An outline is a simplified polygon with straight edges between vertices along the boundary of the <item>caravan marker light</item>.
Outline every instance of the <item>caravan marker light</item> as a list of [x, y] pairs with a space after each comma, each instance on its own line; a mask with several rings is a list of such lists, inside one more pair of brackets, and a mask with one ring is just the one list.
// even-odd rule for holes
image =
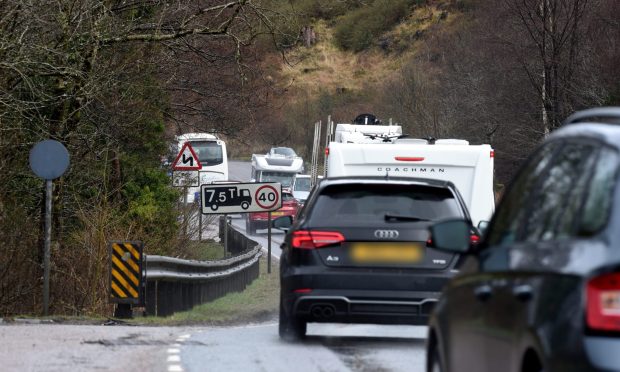
[[408, 157], [399, 156], [395, 157], [396, 162], [397, 161], [416, 162], [420, 161], [424, 161], [426, 159], [423, 157]]

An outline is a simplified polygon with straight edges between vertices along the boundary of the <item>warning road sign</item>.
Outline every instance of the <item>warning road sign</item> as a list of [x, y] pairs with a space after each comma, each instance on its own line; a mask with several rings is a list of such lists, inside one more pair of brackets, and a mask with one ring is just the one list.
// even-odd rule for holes
[[138, 304], [141, 298], [142, 276], [142, 258], [143, 246], [141, 242], [112, 242], [110, 245], [110, 258], [111, 262], [110, 269], [110, 302], [117, 303], [123, 303]]
[[201, 185], [201, 208], [203, 214], [211, 214], [216, 213], [221, 214], [254, 212], [265, 212], [277, 210], [282, 207], [281, 194], [281, 183], [231, 183], [229, 184], [205, 184]]
[[180, 171], [196, 170], [200, 170], [202, 166], [193, 148], [189, 142], [185, 142], [179, 153], [176, 158], [172, 165], [172, 169]]

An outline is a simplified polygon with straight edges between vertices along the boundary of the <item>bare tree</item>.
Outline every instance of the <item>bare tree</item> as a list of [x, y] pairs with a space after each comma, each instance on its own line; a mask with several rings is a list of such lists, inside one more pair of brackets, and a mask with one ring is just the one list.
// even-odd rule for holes
[[[583, 43], [582, 37], [586, 29], [585, 18], [595, 5], [596, 1], [586, 0], [504, 0], [506, 8], [516, 17], [515, 31], [523, 36], [522, 40], [514, 39], [509, 42], [517, 52], [516, 56], [521, 60], [522, 66], [529, 77], [532, 85], [538, 93], [541, 110], [542, 133], [546, 135], [555, 128], [559, 127], [563, 118], [574, 109], [573, 105], [577, 91], [577, 77], [581, 63]], [[531, 46], [536, 49], [537, 59], [532, 59], [528, 50]]]

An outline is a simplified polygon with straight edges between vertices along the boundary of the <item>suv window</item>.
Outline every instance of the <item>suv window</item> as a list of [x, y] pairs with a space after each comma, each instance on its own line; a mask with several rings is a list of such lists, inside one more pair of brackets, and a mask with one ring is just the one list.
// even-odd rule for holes
[[[529, 210], [516, 240], [533, 242], [550, 240], [554, 239], [558, 223], [563, 217], [570, 221], [577, 211], [574, 207], [567, 211], [564, 207], [571, 201], [570, 196], [573, 191], [583, 190], [589, 175], [587, 164], [592, 165], [597, 155], [597, 150], [593, 145], [577, 143], [567, 143], [558, 152], [549, 168], [537, 183], [533, 185], [534, 191], [530, 193]], [[575, 198], [580, 198], [580, 193]]]
[[[326, 187], [317, 198], [309, 214], [309, 225], [314, 226], [347, 226], [351, 227], [368, 226], [374, 227], [378, 224], [386, 224], [385, 215], [418, 217], [423, 220], [437, 220], [446, 218], [465, 217], [460, 205], [451, 190], [446, 188], [413, 185], [393, 184], [382, 184], [372, 185], [360, 184], [354, 185], [349, 184], [345, 185], [335, 185]], [[393, 219], [389, 222], [409, 224], [419, 222], [411, 219]]]
[[546, 170], [559, 144], [558, 142], [550, 142], [539, 149], [529, 160], [519, 173], [501, 203], [490, 227], [487, 237], [487, 241], [489, 246], [509, 244], [516, 240], [517, 233], [522, 224], [522, 220], [526, 217], [529, 212], [526, 207], [530, 201], [531, 192], [536, 181]]
[[619, 157], [615, 151], [608, 149], [603, 149], [597, 162], [592, 178], [585, 203], [580, 224], [579, 233], [587, 235], [596, 233], [606, 225], [609, 215], [613, 200], [613, 193], [617, 182]]

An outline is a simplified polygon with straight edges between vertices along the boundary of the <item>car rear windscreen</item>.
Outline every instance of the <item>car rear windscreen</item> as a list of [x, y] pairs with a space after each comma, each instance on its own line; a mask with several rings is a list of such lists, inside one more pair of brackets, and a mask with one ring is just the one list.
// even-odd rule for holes
[[408, 224], [452, 218], [465, 217], [460, 206], [450, 189], [417, 185], [389, 184], [348, 184], [346, 185], [335, 185], [326, 187], [318, 197], [316, 202], [309, 213], [309, 223], [314, 226], [374, 226], [388, 224]]

